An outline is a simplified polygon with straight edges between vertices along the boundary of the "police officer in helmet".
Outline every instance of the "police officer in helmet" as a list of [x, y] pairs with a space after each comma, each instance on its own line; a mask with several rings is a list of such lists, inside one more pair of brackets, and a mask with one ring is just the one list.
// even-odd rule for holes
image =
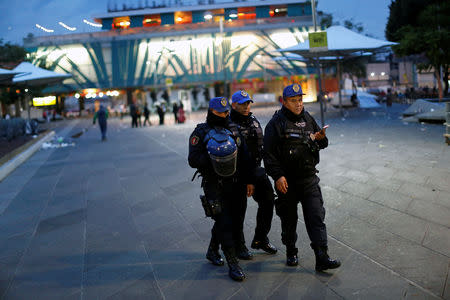
[[283, 93], [282, 108], [276, 112], [265, 128], [264, 144], [265, 154], [264, 161], [267, 172], [274, 180], [278, 198], [275, 203], [276, 213], [281, 218], [282, 236], [282, 242], [286, 246], [287, 266], [298, 266], [296, 242], [297, 238], [296, 230], [298, 218], [297, 207], [299, 202], [301, 203], [307, 232], [316, 257], [316, 271], [338, 268], [341, 263], [337, 260], [331, 260], [328, 254], [326, 226], [324, 222], [325, 212], [316, 166], [319, 162], [319, 151], [328, 146], [328, 140], [325, 134], [325, 128], [321, 130], [313, 118], [303, 107], [302, 90], [299, 84], [293, 84], [284, 88]]
[[211, 217], [215, 221], [211, 233], [211, 238], [206, 257], [210, 261], [215, 265], [222, 266], [224, 262], [219, 252], [220, 245], [229, 267], [229, 275], [233, 280], [242, 281], [246, 276], [239, 265], [236, 253], [236, 241], [242, 230], [242, 226], [239, 222], [241, 212], [246, 210], [247, 196], [253, 195], [254, 187], [250, 182], [252, 177], [251, 173], [254, 168], [250, 163], [250, 157], [245, 144], [239, 134], [230, 131], [229, 108], [228, 100], [223, 97], [215, 97], [210, 100], [206, 123], [199, 123], [189, 138], [189, 155], [188, 160], [191, 167], [196, 168], [202, 177], [202, 185], [205, 195], [201, 197], [203, 207], [206, 215]]
[[266, 174], [265, 170], [261, 165], [263, 154], [263, 131], [259, 122], [250, 110], [251, 104], [253, 101], [248, 94], [244, 90], [235, 92], [232, 96], [232, 109], [230, 115], [231, 121], [238, 126], [239, 133], [243, 136], [248, 147], [253, 161], [253, 164], [257, 166], [255, 177], [255, 192], [253, 196], [254, 200], [258, 203], [258, 208], [256, 220], [256, 225], [254, 238], [252, 242], [251, 247], [255, 249], [261, 249], [270, 254], [276, 254], [277, 248], [270, 243], [268, 238], [268, 234], [271, 228], [271, 224], [273, 215], [274, 203], [274, 192], [270, 181]]

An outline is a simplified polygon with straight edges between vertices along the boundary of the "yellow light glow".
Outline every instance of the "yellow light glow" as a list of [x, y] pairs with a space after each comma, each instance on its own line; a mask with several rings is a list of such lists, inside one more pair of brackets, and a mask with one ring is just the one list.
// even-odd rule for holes
[[55, 105], [56, 103], [56, 96], [48, 96], [44, 97], [37, 97], [33, 98], [33, 106], [46, 106]]
[[179, 16], [176, 20], [179, 22], [181, 22], [183, 19], [180, 17]]

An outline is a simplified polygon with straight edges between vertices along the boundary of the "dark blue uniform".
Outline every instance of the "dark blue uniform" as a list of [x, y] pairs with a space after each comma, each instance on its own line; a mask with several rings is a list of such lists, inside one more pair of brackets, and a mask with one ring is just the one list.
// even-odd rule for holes
[[256, 220], [255, 236], [252, 243], [252, 247], [257, 249], [261, 248], [270, 253], [276, 253], [276, 248], [269, 244], [268, 234], [271, 228], [271, 224], [273, 216], [274, 202], [274, 193], [271, 182], [266, 174], [265, 170], [261, 165], [263, 154], [263, 130], [258, 120], [251, 113], [247, 116], [241, 114], [235, 110], [231, 110], [230, 117], [233, 123], [237, 124], [239, 132], [244, 138], [252, 158], [252, 163], [257, 167], [255, 177], [255, 192], [253, 196], [254, 200], [258, 203], [258, 208]]
[[205, 193], [206, 199], [214, 199], [219, 201], [221, 205], [221, 212], [212, 217], [215, 222], [211, 232], [212, 233], [210, 247], [217, 251], [220, 244], [229, 264], [237, 264], [236, 253], [236, 246], [239, 247], [243, 242], [243, 220], [245, 213], [247, 203], [246, 194], [246, 184], [251, 182], [251, 173], [254, 168], [251, 164], [249, 153], [244, 142], [241, 137], [226, 129], [228, 133], [235, 140], [238, 147], [237, 162], [237, 169], [235, 175], [228, 177], [222, 177], [216, 174], [213, 168], [210, 157], [207, 151], [205, 138], [208, 132], [213, 128], [230, 128], [230, 121], [226, 118], [220, 118], [209, 111], [206, 123], [198, 124], [190, 137], [189, 148], [189, 155], [188, 160], [191, 167], [198, 169], [202, 177], [202, 187]]

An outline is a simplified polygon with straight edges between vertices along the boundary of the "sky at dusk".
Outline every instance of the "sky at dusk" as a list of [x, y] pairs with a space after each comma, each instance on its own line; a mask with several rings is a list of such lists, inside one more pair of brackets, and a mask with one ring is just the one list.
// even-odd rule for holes
[[[22, 44], [22, 40], [28, 33], [32, 33], [36, 36], [69, 33], [69, 31], [60, 26], [57, 22], [62, 22], [72, 27], [77, 27], [76, 32], [82, 32], [99, 31], [83, 22], [83, 18], [93, 22], [93, 16], [107, 12], [108, 0], [0, 0], [0, 10], [2, 17], [0, 20], [0, 38], [7, 42], [11, 42], [15, 44]], [[377, 38], [384, 39], [384, 31], [389, 13], [389, 5], [392, 0], [318, 0], [317, 9], [333, 15], [334, 20], [343, 24], [343, 20], [351, 19], [357, 23], [361, 23], [365, 29], [364, 32]], [[143, 0], [109, 0], [118, 3], [120, 8], [122, 3], [128, 3], [135, 6], [138, 2], [145, 3]], [[46, 33], [35, 27], [36, 23], [47, 28], [55, 30], [54, 33]]]

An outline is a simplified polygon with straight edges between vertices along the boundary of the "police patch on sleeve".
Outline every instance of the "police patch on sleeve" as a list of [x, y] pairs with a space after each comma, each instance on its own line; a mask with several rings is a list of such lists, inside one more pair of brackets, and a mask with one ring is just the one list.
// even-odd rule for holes
[[241, 141], [240, 137], [237, 137], [236, 139], [236, 143], [238, 147], [241, 145]]
[[259, 126], [258, 122], [256, 121], [253, 122], [254, 127], [258, 128]]
[[196, 145], [197, 145], [199, 141], [199, 137], [195, 136], [192, 136], [190, 141], [191, 145], [195, 146]]

